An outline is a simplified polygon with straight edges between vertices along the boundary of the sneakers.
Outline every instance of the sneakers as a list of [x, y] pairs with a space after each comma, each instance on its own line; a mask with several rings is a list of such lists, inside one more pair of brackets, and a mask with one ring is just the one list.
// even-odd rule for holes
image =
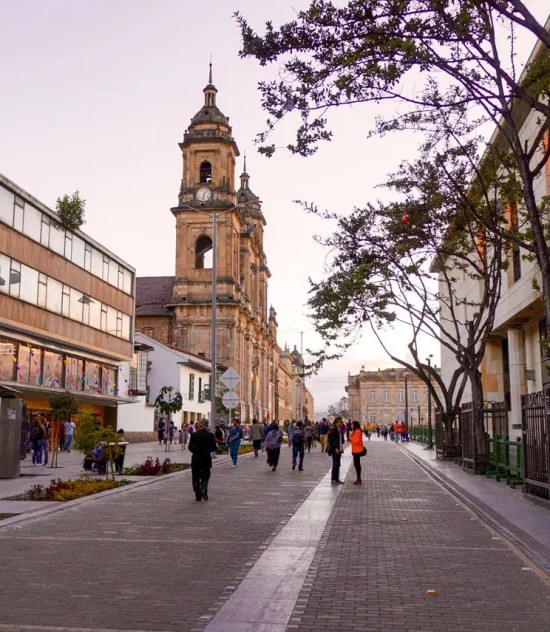
[[342, 485], [343, 483], [343, 481], [338, 480], [336, 481], [331, 481], [331, 484], [334, 485]]
[[232, 464], [232, 467], [235, 468], [238, 466], [236, 464]]
[[302, 467], [297, 468], [300, 470], [298, 471], [303, 471], [304, 468]]
[[296, 468], [296, 463], [293, 463], [292, 466], [292, 467], [293, 472]]
[[355, 482], [354, 481], [353, 485], [360, 485], [362, 484], [362, 480], [361, 478], [357, 478]]

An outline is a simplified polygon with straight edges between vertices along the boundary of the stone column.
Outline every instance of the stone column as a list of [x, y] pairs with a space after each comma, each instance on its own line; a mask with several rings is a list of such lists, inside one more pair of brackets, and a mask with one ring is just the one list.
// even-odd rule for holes
[[508, 337], [509, 355], [510, 384], [511, 402], [511, 410], [509, 418], [509, 436], [514, 439], [521, 435], [521, 429], [512, 427], [521, 425], [521, 395], [527, 393], [525, 374], [525, 338], [523, 330], [514, 330], [510, 329], [507, 333]]

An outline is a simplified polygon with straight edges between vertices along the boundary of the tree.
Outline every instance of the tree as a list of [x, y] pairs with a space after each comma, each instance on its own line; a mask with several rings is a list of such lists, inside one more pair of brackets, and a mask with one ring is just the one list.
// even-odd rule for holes
[[[259, 135], [260, 151], [269, 157], [274, 154], [276, 144], [266, 144], [269, 135], [283, 116], [297, 109], [302, 115], [295, 142], [286, 146], [292, 152], [306, 157], [315, 151], [319, 142], [331, 138], [326, 113], [332, 108], [355, 103], [397, 101], [407, 106], [403, 112], [388, 119], [378, 118], [373, 131], [381, 134], [406, 129], [432, 133], [432, 139], [442, 138], [459, 149], [467, 145], [473, 132], [486, 122], [498, 129], [484, 153], [481, 169], [487, 162], [516, 179], [515, 197], [511, 202], [519, 219], [526, 219], [521, 243], [534, 257], [540, 270], [546, 329], [550, 333], [550, 250], [547, 239], [550, 234], [550, 205], [547, 197], [536, 197], [536, 185], [550, 157], [550, 32], [536, 20], [521, 0], [351, 0], [341, 7], [328, 0], [313, 0], [308, 9], [298, 12], [294, 20], [276, 29], [268, 21], [264, 35], [258, 35], [241, 15], [236, 15], [243, 41], [241, 57], [254, 57], [263, 65], [282, 61], [282, 80], [259, 83], [263, 106], [269, 115], [266, 131]], [[536, 52], [522, 73], [518, 72], [516, 54], [517, 35], [520, 29], [536, 39]], [[444, 119], [455, 121], [465, 117], [471, 122], [460, 133], [449, 133], [453, 125], [433, 128]], [[527, 138], [522, 128], [529, 113], [533, 114]], [[506, 237], [518, 242], [518, 235], [511, 232]], [[422, 89], [416, 90], [420, 78], [425, 78]]]
[[59, 437], [59, 433], [61, 425], [68, 421], [79, 412], [79, 404], [75, 396], [68, 392], [64, 392], [52, 396], [49, 400], [49, 405], [52, 412], [53, 419], [52, 430], [52, 450], [51, 467], [57, 467], [58, 459]]
[[155, 407], [162, 413], [168, 416], [165, 441], [166, 447], [166, 451], [169, 451], [169, 441], [168, 437], [169, 433], [169, 426], [172, 414], [181, 411], [183, 404], [182, 394], [171, 386], [166, 386], [161, 388], [157, 397], [154, 403]]
[[119, 443], [121, 436], [112, 428], [108, 426], [102, 426], [100, 422], [90, 413], [84, 413], [79, 416], [79, 420], [75, 446], [85, 455], [91, 453], [98, 445], [102, 445], [102, 457], [107, 461], [106, 472], [106, 479], [109, 478], [109, 473], [113, 481], [115, 480], [115, 459], [122, 453], [122, 449]]
[[[475, 142], [466, 149], [436, 153], [430, 144], [423, 147], [421, 158], [411, 163], [404, 162], [397, 173], [390, 176], [387, 186], [401, 201], [384, 204], [380, 202], [354, 211], [346, 217], [320, 212], [313, 206], [305, 205], [309, 210], [337, 221], [337, 230], [328, 238], [319, 240], [335, 254], [325, 279], [311, 283], [309, 303], [316, 328], [325, 342], [325, 349], [317, 354], [318, 362], [341, 356], [364, 325], [368, 325], [390, 357], [424, 381], [437, 405], [444, 413], [447, 441], [451, 442], [454, 413], [460, 405], [467, 379], [471, 386], [476, 411], [484, 407], [480, 369], [501, 292], [502, 271], [508, 266], [506, 228], [502, 226], [500, 209], [509, 196], [508, 178], [489, 171], [482, 173], [476, 170]], [[426, 337], [431, 337], [456, 360], [456, 368], [446, 381], [421, 355], [421, 346]], [[392, 352], [380, 333], [398, 323], [408, 328], [411, 337], [407, 349], [413, 361]], [[479, 453], [484, 453], [485, 434], [480, 416], [475, 422]], [[461, 287], [467, 281], [477, 291], [464, 294]], [[473, 172], [479, 177], [471, 185]]]
[[61, 198], [57, 198], [56, 210], [60, 218], [62, 226], [72, 231], [78, 230], [85, 222], [85, 212], [86, 200], [81, 199], [77, 190], [70, 197], [66, 194]]
[[349, 417], [349, 401], [347, 397], [343, 397], [335, 403], [329, 406], [327, 410], [328, 414], [337, 417], [339, 416], [346, 419]]

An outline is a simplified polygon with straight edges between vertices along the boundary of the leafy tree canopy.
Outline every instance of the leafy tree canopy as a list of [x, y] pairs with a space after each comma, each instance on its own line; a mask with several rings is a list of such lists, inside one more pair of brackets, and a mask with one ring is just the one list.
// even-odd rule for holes
[[71, 196], [65, 195], [61, 198], [57, 199], [56, 209], [62, 225], [66, 228], [73, 231], [78, 230], [85, 222], [85, 212], [86, 200], [81, 199], [77, 190]]

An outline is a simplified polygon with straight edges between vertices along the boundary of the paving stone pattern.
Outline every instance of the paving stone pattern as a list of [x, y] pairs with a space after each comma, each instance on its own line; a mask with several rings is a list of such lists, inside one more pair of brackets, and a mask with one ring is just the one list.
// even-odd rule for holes
[[329, 457], [318, 452], [313, 459], [306, 456], [305, 472], [290, 471], [290, 449], [283, 447], [279, 471], [272, 473], [262, 456], [241, 458], [237, 469], [224, 465], [214, 468], [209, 503], [196, 503], [188, 474], [134, 490], [130, 489], [110, 498], [99, 499], [30, 523], [23, 523], [19, 529], [0, 530], [0, 632], [32, 629], [49, 632], [73, 628], [90, 630], [189, 631], [196, 628], [199, 617], [213, 614], [230, 594], [225, 588], [237, 585], [266, 547], [329, 470]]
[[[508, 546], [398, 448], [390, 443], [374, 442], [369, 443], [364, 484], [358, 488], [351, 485], [354, 475], [353, 467], [333, 510], [287, 627], [287, 631], [310, 632], [379, 632], [394, 631], [418, 632], [513, 631], [546, 632], [550, 631], [550, 587], [531, 570], [523, 570], [527, 565]], [[426, 590], [437, 590], [437, 596], [426, 596]]]

